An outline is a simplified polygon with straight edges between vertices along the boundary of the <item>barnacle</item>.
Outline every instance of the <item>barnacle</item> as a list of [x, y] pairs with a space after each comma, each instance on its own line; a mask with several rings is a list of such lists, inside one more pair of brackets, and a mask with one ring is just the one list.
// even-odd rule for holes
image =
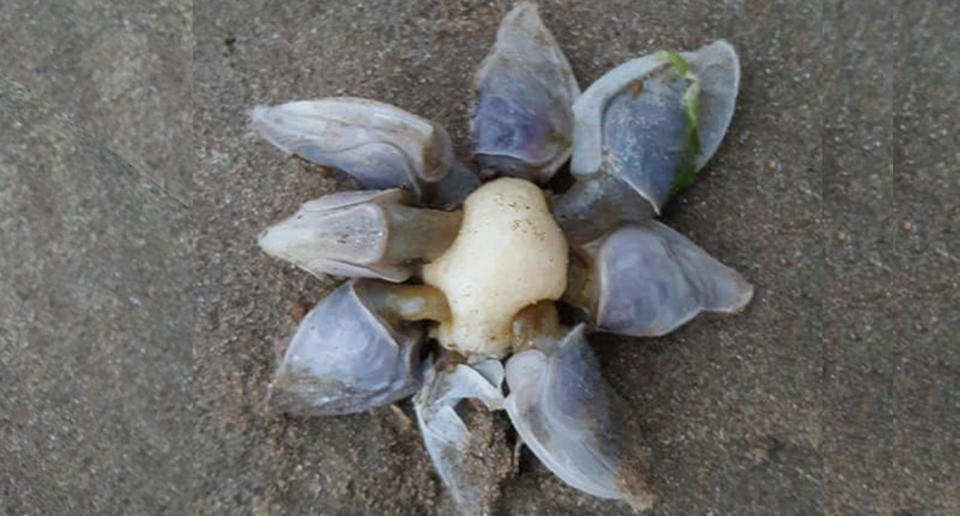
[[[732, 118], [739, 80], [739, 63], [733, 47], [722, 40], [691, 52], [659, 51], [616, 67], [582, 92], [559, 45], [540, 20], [535, 4], [521, 3], [505, 16], [493, 48], [476, 75], [477, 98], [470, 126], [475, 170], [454, 156], [449, 135], [440, 125], [386, 104], [356, 98], [332, 98], [255, 108], [251, 114], [253, 128], [283, 151], [352, 174], [368, 191], [334, 193], [305, 203], [295, 215], [267, 229], [259, 238], [262, 249], [315, 275], [330, 274], [353, 277], [320, 303], [301, 321], [270, 389], [276, 409], [303, 414], [332, 415], [359, 412], [415, 394], [414, 406], [429, 455], [464, 514], [486, 511], [477, 461], [468, 460], [471, 432], [456, 408], [466, 400], [476, 400], [491, 411], [504, 409], [523, 443], [565, 483], [595, 496], [622, 500], [637, 508], [651, 507], [654, 497], [648, 485], [649, 451], [638, 439], [630, 409], [606, 384], [586, 339], [591, 330], [635, 336], [663, 336], [704, 311], [736, 313], [749, 303], [754, 289], [741, 276], [653, 217], [676, 191], [687, 186], [716, 150]], [[538, 186], [552, 178], [569, 159], [574, 182], [565, 192], [546, 193]], [[575, 320], [560, 320], [558, 301], [580, 310]]]

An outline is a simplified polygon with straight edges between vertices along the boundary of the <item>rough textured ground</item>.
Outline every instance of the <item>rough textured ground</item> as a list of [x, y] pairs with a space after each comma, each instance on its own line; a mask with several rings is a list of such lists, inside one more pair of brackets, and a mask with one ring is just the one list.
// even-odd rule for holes
[[[0, 3], [0, 310], [0, 514], [449, 514], [453, 508], [430, 467], [407, 403], [350, 417], [303, 419], [274, 414], [265, 409], [266, 386], [297, 317], [332, 287], [260, 254], [255, 245], [256, 233], [312, 197], [353, 184], [345, 175], [285, 157], [246, 131], [246, 112], [254, 104], [335, 95], [374, 97], [442, 122], [464, 150], [473, 71], [487, 50], [510, 3], [450, 0], [359, 2], [130, 2], [108, 7], [94, 2]], [[702, 318], [662, 339], [592, 338], [608, 379], [640, 414], [638, 425], [654, 456], [655, 514], [957, 514], [960, 510], [960, 288], [960, 224], [957, 121], [960, 116], [960, 37], [953, 27], [960, 14], [955, 2], [655, 1], [542, 2], [541, 14], [565, 50], [583, 87], [628, 57], [660, 48], [691, 48], [723, 36], [740, 50], [743, 72], [739, 105], [726, 141], [693, 187], [671, 203], [663, 219], [754, 282], [758, 295], [744, 314], [728, 318]], [[504, 483], [498, 514], [630, 514], [626, 507], [572, 491], [524, 451], [518, 476]]]

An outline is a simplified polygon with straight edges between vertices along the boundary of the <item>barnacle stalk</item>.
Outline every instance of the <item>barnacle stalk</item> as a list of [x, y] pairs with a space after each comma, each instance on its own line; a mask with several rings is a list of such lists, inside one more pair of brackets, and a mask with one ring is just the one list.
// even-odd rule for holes
[[553, 198], [551, 204], [554, 216], [569, 240], [571, 244], [582, 244], [598, 238], [624, 222], [640, 222], [650, 219], [653, 213], [652, 208], [635, 190], [622, 181], [604, 172], [600, 172], [577, 181], [565, 192]]
[[397, 284], [374, 281], [366, 281], [358, 284], [356, 288], [362, 291], [370, 307], [395, 326], [403, 322], [424, 321], [448, 321], [450, 317], [450, 309], [442, 292], [428, 285], [417, 285]]
[[511, 346], [513, 351], [517, 352], [534, 347], [541, 339], [558, 338], [564, 331], [561, 325], [555, 302], [548, 300], [544, 300], [523, 309], [516, 315], [512, 323], [512, 339]]

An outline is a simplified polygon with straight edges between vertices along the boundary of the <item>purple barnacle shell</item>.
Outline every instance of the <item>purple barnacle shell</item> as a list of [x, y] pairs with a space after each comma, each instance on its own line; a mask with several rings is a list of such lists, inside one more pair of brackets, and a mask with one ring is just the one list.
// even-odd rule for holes
[[505, 17], [500, 27], [494, 48], [482, 63], [476, 77], [477, 99], [471, 122], [474, 156], [483, 169], [542, 183], [546, 182], [569, 157], [572, 147], [573, 117], [572, 106], [580, 91], [568, 61], [552, 35], [539, 18], [535, 4], [523, 1]]
[[627, 62], [611, 70], [588, 88], [574, 105], [575, 124], [571, 171], [580, 179], [603, 172], [629, 185], [648, 201], [657, 214], [673, 193], [691, 183], [695, 174], [716, 151], [732, 117], [739, 81], [739, 63], [733, 47], [724, 41], [718, 41], [693, 52], [659, 52]]
[[315, 306], [302, 320], [286, 351], [271, 389], [270, 404], [279, 411], [305, 415], [336, 415], [360, 412], [412, 395], [420, 386], [419, 351], [423, 330], [416, 325], [394, 324], [377, 311], [376, 283], [368, 280], [353, 280], [343, 285]]
[[275, 106], [257, 106], [251, 113], [252, 126], [260, 135], [285, 152], [297, 155], [311, 162], [340, 169], [354, 177], [366, 188], [379, 189], [401, 187], [411, 191], [419, 200], [427, 186], [445, 178], [454, 162], [452, 144], [448, 133], [439, 125], [389, 104], [365, 99], [344, 97], [305, 101], [297, 101]]
[[641, 444], [628, 405], [616, 395], [601, 375], [598, 362], [588, 345], [584, 332], [584, 325], [578, 325], [560, 340], [543, 339], [539, 347], [516, 354], [507, 361], [506, 378], [510, 393], [503, 405], [522, 440], [549, 469], [567, 484], [598, 497], [624, 500], [637, 509], [646, 509], [653, 505], [653, 495], [648, 486], [649, 450]]
[[650, 220], [644, 223], [624, 226], [583, 247], [589, 255], [589, 282], [578, 282], [588, 290], [581, 296], [598, 330], [633, 336], [661, 336], [671, 332], [703, 311], [729, 313], [741, 311], [752, 298], [754, 289], [739, 273], [721, 263], [683, 236], [657, 221]]

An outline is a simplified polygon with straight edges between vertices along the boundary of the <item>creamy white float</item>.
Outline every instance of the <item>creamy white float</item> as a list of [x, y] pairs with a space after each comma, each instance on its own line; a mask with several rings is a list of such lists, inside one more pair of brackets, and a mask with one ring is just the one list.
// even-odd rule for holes
[[510, 348], [512, 321], [519, 311], [542, 300], [555, 300], [561, 297], [566, 287], [568, 256], [567, 240], [551, 214], [542, 191], [534, 183], [514, 178], [502, 178], [485, 184], [466, 198], [463, 207], [463, 218], [459, 232], [452, 245], [438, 258], [423, 268], [423, 281], [443, 291], [450, 306], [451, 319], [440, 324], [436, 337], [443, 346], [472, 356], [502, 357]]

